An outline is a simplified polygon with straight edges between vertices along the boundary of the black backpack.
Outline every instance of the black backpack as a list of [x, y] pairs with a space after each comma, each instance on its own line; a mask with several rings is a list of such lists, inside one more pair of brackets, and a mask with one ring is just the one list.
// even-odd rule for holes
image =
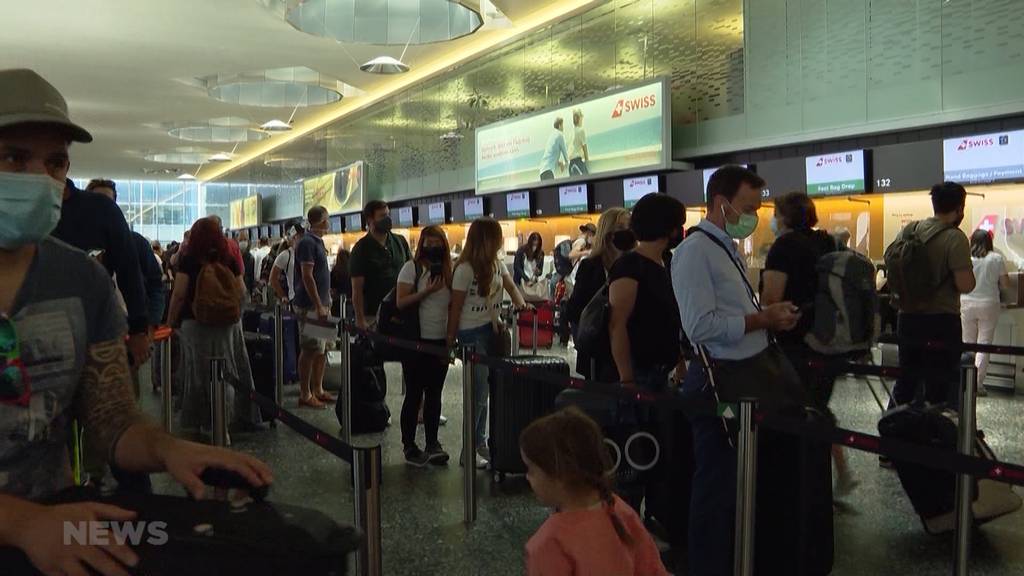
[[574, 340], [575, 346], [580, 353], [593, 358], [606, 354], [610, 354], [610, 338], [609, 325], [610, 313], [609, 286], [606, 282], [599, 291], [595, 294], [582, 311]]
[[573, 243], [571, 239], [567, 239], [556, 245], [553, 253], [554, 265], [557, 275], [564, 278], [568, 276], [573, 271], [573, 263], [570, 257]]
[[[390, 422], [391, 414], [385, 400], [387, 392], [387, 380], [383, 364], [376, 351], [372, 342], [364, 338], [357, 338], [351, 347], [351, 383], [353, 400], [352, 417], [352, 434], [376, 433], [385, 430]], [[339, 399], [335, 407], [337, 417], [340, 425], [342, 419], [343, 399]]]

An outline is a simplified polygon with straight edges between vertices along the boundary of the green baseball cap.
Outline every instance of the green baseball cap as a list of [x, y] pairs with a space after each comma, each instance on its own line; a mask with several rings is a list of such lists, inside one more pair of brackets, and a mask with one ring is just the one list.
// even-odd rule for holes
[[87, 143], [94, 140], [90, 133], [70, 120], [66, 101], [56, 88], [34, 71], [26, 69], [0, 70], [0, 129], [23, 124], [45, 124], [54, 125], [64, 129], [71, 141]]

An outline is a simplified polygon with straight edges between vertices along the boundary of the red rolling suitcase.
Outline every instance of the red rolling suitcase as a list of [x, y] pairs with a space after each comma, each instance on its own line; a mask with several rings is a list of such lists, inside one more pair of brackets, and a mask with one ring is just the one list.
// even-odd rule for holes
[[[519, 348], [540, 348], [549, 349], [553, 346], [555, 332], [554, 317], [554, 305], [549, 301], [536, 304], [536, 311], [524, 310], [519, 314], [518, 327]], [[534, 340], [534, 334], [536, 334], [536, 344]]]

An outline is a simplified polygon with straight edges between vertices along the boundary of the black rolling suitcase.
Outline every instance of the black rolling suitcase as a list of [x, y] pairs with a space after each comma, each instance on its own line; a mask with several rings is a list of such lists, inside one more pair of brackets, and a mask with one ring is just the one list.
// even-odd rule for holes
[[[834, 535], [831, 460], [831, 445], [760, 427], [757, 447], [758, 453], [755, 540], [755, 574], [767, 576], [782, 574], [797, 576], [824, 576], [831, 573], [834, 560]], [[828, 426], [828, 417], [812, 409], [797, 409], [785, 415]]]
[[[276, 391], [276, 373], [274, 365], [274, 346], [272, 337], [262, 334], [247, 331], [243, 333], [256, 393], [275, 401]], [[271, 422], [275, 420], [276, 414], [260, 408], [262, 422]]]
[[[242, 506], [232, 506], [228, 501], [214, 500], [196, 501], [177, 496], [120, 494], [99, 497], [91, 490], [74, 488], [60, 494], [51, 504], [96, 501], [139, 512], [136, 521], [146, 524], [133, 524], [141, 542], [133, 547], [141, 562], [131, 573], [152, 576], [219, 576], [229, 574], [243, 574], [247, 576], [289, 576], [295, 574], [315, 576], [340, 576], [347, 573], [348, 556], [357, 550], [363, 538], [354, 527], [341, 526], [320, 511], [269, 502], [251, 502]], [[10, 548], [0, 548], [0, 572], [8, 576], [37, 576], [37, 572], [20, 551]], [[113, 540], [115, 531], [113, 525], [105, 536]]]
[[491, 468], [497, 481], [502, 481], [506, 474], [521, 474], [527, 471], [521, 457], [518, 442], [521, 431], [532, 421], [553, 411], [555, 407], [555, 399], [565, 387], [531, 379], [528, 371], [543, 370], [569, 379], [569, 367], [565, 358], [541, 356], [520, 356], [507, 359], [515, 370], [504, 368], [490, 370], [490, 398], [489, 421], [490, 425], [489, 444]]
[[[282, 322], [284, 338], [283, 348], [284, 354], [284, 372], [285, 382], [298, 382], [298, 366], [297, 362], [299, 343], [298, 323], [296, 317], [290, 314], [284, 314]], [[258, 332], [274, 339], [275, 331], [273, 313], [262, 313], [259, 319]]]
[[663, 531], [663, 538], [670, 544], [672, 551], [672, 561], [678, 570], [683, 567], [684, 553], [688, 545], [690, 507], [693, 479], [696, 468], [692, 429], [689, 421], [682, 412], [674, 410], [659, 411], [659, 417], [656, 423], [661, 451], [659, 461], [645, 484], [644, 497], [644, 517], [649, 523], [653, 520]]
[[[911, 463], [894, 460], [894, 464], [901, 483], [926, 531], [932, 534], [941, 534], [955, 529], [955, 508], [956, 480], [954, 474]], [[878, 423], [879, 434], [883, 439], [892, 438], [955, 452], [958, 444], [958, 414], [944, 405], [906, 405], [889, 410]], [[972, 506], [976, 523], [981, 524], [1021, 508], [1021, 500], [1008, 485], [987, 480], [975, 481], [975, 499]], [[979, 430], [975, 450], [975, 455], [994, 460], [994, 453], [984, 440], [984, 435]]]
[[[357, 338], [351, 347], [351, 381], [353, 399], [352, 422], [352, 434], [376, 433], [385, 430], [390, 423], [391, 413], [386, 403], [387, 387], [387, 378], [382, 359], [377, 353], [375, 345], [367, 339]], [[341, 425], [343, 405], [341, 398], [335, 405], [336, 416]]]
[[255, 308], [249, 308], [243, 310], [241, 319], [243, 331], [246, 332], [258, 332], [263, 311]]

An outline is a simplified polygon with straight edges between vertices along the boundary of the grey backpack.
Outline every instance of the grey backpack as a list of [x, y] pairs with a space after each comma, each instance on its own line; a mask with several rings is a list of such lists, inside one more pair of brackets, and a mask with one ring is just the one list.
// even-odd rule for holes
[[814, 301], [814, 316], [813, 323], [805, 338], [805, 342], [814, 350], [820, 353], [834, 355], [869, 350], [876, 338], [875, 327], [875, 316], [878, 306], [878, 300], [875, 284], [875, 269], [871, 261], [859, 253], [852, 250], [829, 252], [818, 259], [816, 266], [818, 286]]
[[935, 277], [935, 273], [929, 261], [926, 245], [945, 231], [953, 229], [953, 226], [934, 227], [927, 233], [920, 232], [921, 221], [908, 223], [894, 241], [885, 249], [884, 258], [887, 269], [887, 279], [898, 308], [904, 309], [906, 304], [924, 301], [938, 288], [943, 279]]

